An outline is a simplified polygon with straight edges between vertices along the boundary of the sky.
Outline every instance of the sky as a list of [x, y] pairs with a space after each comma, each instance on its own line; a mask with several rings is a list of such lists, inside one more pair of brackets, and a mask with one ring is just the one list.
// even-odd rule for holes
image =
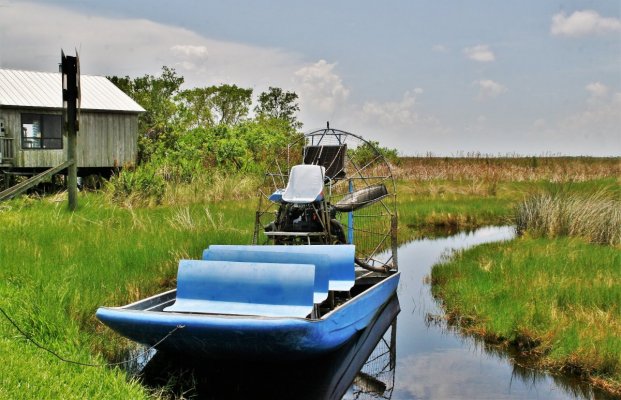
[[69, 54], [78, 49], [82, 74], [131, 76], [158, 75], [162, 66], [172, 67], [185, 78], [184, 88], [209, 86], [227, 83], [254, 89], [255, 98], [270, 85], [297, 92], [301, 109], [298, 116], [305, 132], [321, 128], [330, 120], [330, 126], [357, 134], [408, 155], [456, 156], [477, 153], [489, 155], [574, 155], [621, 156], [621, 0], [582, 1], [530, 0], [515, 2], [477, 0], [465, 1], [275, 0], [271, 1], [211, 0], [42, 0], [36, 1], [0, 0], [0, 68], [57, 72], [61, 48]]

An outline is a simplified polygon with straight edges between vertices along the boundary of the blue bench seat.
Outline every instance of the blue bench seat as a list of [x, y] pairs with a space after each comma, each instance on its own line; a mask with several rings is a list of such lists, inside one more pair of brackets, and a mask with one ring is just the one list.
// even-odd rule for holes
[[176, 300], [174, 304], [164, 309], [164, 311], [173, 312], [263, 316], [268, 317], [298, 317], [303, 318], [310, 314], [313, 308], [315, 271], [315, 266], [311, 264], [291, 263], [272, 263], [190, 260], [181, 260], [178, 270]]
[[[355, 245], [300, 245], [296, 246], [278, 245], [212, 245], [203, 252], [203, 259], [210, 259], [222, 251], [237, 252], [240, 258], [250, 257], [254, 260], [264, 262], [294, 262], [315, 264], [318, 276], [315, 289], [318, 299], [323, 290], [323, 277], [326, 273], [328, 277], [328, 290], [335, 291], [348, 291], [353, 287], [355, 279], [354, 257], [355, 253]], [[243, 255], [246, 253], [265, 253], [264, 257], [256, 255], [250, 256]]]

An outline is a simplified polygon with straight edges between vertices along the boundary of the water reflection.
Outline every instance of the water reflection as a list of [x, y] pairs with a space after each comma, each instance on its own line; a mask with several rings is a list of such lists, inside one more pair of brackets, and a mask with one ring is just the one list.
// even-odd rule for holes
[[358, 367], [356, 375], [347, 393], [343, 398], [348, 399], [365, 399], [369, 398], [378, 399], [391, 399], [394, 388], [395, 373], [397, 357], [397, 346], [396, 342], [397, 322], [396, 316], [388, 329], [384, 330], [384, 336], [380, 339], [362, 367]]
[[340, 399], [344, 396], [361, 400], [368, 393], [374, 398], [391, 398], [396, 362], [396, 317], [400, 309], [398, 298], [394, 296], [370, 325], [342, 348], [328, 356], [302, 362], [285, 362], [237, 360], [226, 361], [202, 359], [198, 361], [177, 358], [171, 355], [156, 353], [138, 372], [138, 376], [145, 385], [177, 397], [214, 399], [231, 398], [310, 399]]

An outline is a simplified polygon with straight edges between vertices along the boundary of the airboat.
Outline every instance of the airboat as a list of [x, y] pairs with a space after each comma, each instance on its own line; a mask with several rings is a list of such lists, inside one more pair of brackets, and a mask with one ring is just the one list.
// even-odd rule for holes
[[326, 128], [295, 137], [282, 153], [273, 158], [259, 191], [252, 245], [209, 245], [199, 260], [181, 260], [178, 267], [177, 288], [122, 307], [99, 307], [96, 317], [122, 336], [165, 352], [185, 353], [191, 356], [230, 357], [260, 357], [301, 359], [334, 351], [367, 327], [395, 294], [400, 276], [397, 263], [397, 225], [395, 184], [389, 163], [374, 143], [348, 132]]

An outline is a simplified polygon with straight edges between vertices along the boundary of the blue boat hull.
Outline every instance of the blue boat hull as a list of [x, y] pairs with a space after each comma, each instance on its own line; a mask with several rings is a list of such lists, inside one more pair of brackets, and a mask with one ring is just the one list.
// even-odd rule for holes
[[[194, 357], [206, 356], [213, 357], [262, 357], [299, 359], [321, 355], [339, 348], [355, 334], [365, 328], [388, 301], [397, 289], [400, 272], [381, 280], [318, 319], [290, 317], [271, 317], [169, 312], [161, 311], [175, 301], [175, 289], [123, 307], [100, 307], [96, 315], [102, 322], [123, 336], [151, 347], [161, 341], [156, 347], [160, 350], [168, 352], [181, 352]], [[170, 336], [160, 341], [172, 332]]]

